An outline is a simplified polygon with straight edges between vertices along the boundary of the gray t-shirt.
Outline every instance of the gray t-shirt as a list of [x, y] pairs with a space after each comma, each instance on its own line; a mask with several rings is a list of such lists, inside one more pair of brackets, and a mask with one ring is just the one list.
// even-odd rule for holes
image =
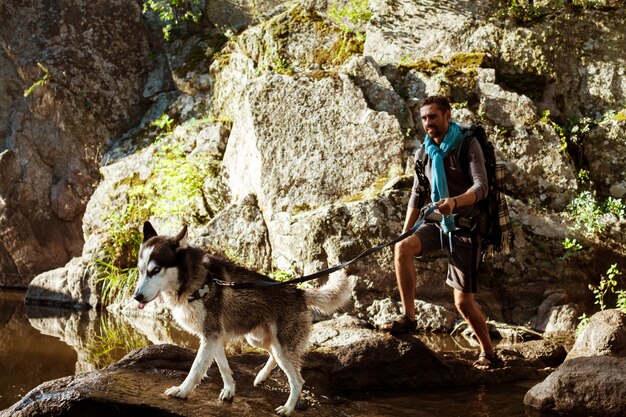
[[[464, 172], [460, 160], [461, 144], [444, 159], [444, 164], [449, 193], [451, 197], [459, 196], [471, 188], [476, 193], [478, 201], [486, 197], [488, 193], [488, 182], [483, 153], [479, 143], [475, 138], [471, 138], [468, 151], [469, 172]], [[425, 189], [430, 190], [430, 186], [420, 184], [418, 175], [415, 175], [413, 188], [408, 207], [419, 208], [420, 194]], [[479, 214], [479, 209], [477, 204], [460, 207], [453, 212], [461, 217], [469, 218]], [[432, 160], [426, 157], [426, 163], [424, 169], [428, 181], [432, 183]], [[420, 151], [425, 152], [422, 146], [416, 153], [416, 158], [420, 158]], [[424, 201], [430, 201], [430, 193]]]

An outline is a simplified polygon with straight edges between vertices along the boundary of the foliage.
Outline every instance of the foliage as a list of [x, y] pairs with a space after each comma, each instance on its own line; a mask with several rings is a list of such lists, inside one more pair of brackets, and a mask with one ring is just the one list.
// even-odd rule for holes
[[42, 64], [38, 62], [37, 65], [43, 72], [44, 73], [43, 77], [33, 83], [28, 89], [24, 91], [24, 97], [28, 97], [36, 88], [42, 86], [46, 84], [52, 80], [52, 76], [50, 74], [48, 69]]
[[583, 191], [568, 205], [567, 211], [574, 220], [574, 224], [577, 229], [582, 231], [585, 236], [590, 237], [602, 234], [605, 230], [608, 222], [614, 220], [614, 218], [621, 219], [626, 218], [626, 206], [622, 200], [610, 197], [604, 201], [598, 201], [593, 193], [589, 191]]
[[[595, 300], [594, 304], [598, 305], [601, 311], [607, 309], [608, 304], [607, 297], [611, 294], [615, 294], [617, 297], [615, 307], [625, 313], [626, 313], [626, 289], [616, 290], [618, 284], [617, 277], [623, 273], [617, 268], [617, 264], [612, 264], [607, 271], [606, 275], [602, 275], [598, 285], [589, 284], [589, 289], [593, 292]], [[584, 313], [578, 318], [581, 320], [576, 330], [577, 334], [580, 333], [589, 322], [590, 318]]]
[[595, 122], [591, 118], [585, 117], [580, 118], [575, 116], [563, 125], [561, 125], [552, 120], [550, 110], [546, 110], [541, 113], [540, 121], [545, 123], [551, 125], [559, 136], [561, 141], [561, 151], [565, 151], [568, 149], [568, 145], [579, 145], [581, 144], [585, 134], [588, 133], [592, 126]]
[[162, 115], [151, 123], [151, 125], [165, 132], [171, 132], [173, 123], [174, 122], [172, 118], [166, 113], [163, 113]]
[[198, 23], [202, 14], [202, 2], [199, 0], [144, 0], [143, 13], [153, 11], [157, 13], [163, 26], [162, 29], [164, 38], [169, 41], [171, 36], [172, 31], [181, 29], [185, 23], [190, 22]]
[[584, 191], [577, 196], [567, 207], [567, 211], [574, 217], [575, 227], [583, 232], [585, 236], [591, 237], [604, 231], [605, 225], [601, 220], [602, 212], [594, 194], [588, 191]]
[[[124, 180], [124, 185], [128, 186], [125, 203], [121, 209], [110, 210], [103, 220], [103, 229], [108, 231], [106, 242], [100, 258], [95, 262], [97, 282], [101, 285], [102, 303], [106, 305], [124, 298], [129, 294], [138, 278], [138, 273], [135, 266], [142, 237], [138, 228], [144, 221], [152, 216], [164, 218], [171, 218], [184, 223], [203, 223], [212, 215], [204, 195], [203, 186], [207, 177], [217, 177], [220, 168], [219, 156], [202, 154], [191, 156], [186, 152], [184, 141], [171, 135], [162, 135], [154, 144], [156, 150], [151, 168], [152, 175], [144, 181], [135, 176]], [[170, 117], [162, 116], [154, 125], [160, 129], [172, 130], [172, 123]]]
[[565, 252], [562, 257], [563, 260], [566, 260], [576, 255], [576, 253], [583, 249], [583, 246], [579, 243], [578, 243], [576, 239], [572, 239], [566, 238], [562, 243], [563, 248]]
[[290, 280], [298, 277], [299, 275], [297, 271], [297, 267], [295, 262], [292, 262], [287, 270], [280, 270], [272, 271], [267, 274], [271, 279], [282, 282]]
[[354, 33], [360, 40], [365, 41], [365, 32], [363, 26], [372, 18], [372, 13], [367, 3], [367, 0], [349, 0], [347, 4], [343, 5], [338, 1], [334, 2], [328, 10], [328, 15], [330, 19], [336, 23], [339, 28], [345, 32]]

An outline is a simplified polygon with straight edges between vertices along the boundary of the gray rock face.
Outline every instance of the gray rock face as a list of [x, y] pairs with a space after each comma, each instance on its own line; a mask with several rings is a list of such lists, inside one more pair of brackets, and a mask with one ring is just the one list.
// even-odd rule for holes
[[250, 193], [256, 194], [261, 209], [265, 216], [278, 212], [297, 212], [328, 204], [358, 192], [380, 179], [402, 172], [404, 164], [403, 157], [404, 141], [398, 120], [386, 113], [369, 109], [361, 91], [347, 76], [340, 74], [338, 78], [307, 79], [267, 74], [251, 83], [230, 137], [224, 157], [224, 165], [233, 198], [238, 201]]
[[146, 105], [143, 88], [151, 64], [148, 32], [141, 19], [141, 7], [136, 3], [113, 1], [102, 7], [95, 3], [78, 0], [54, 4], [5, 1], [0, 11], [0, 51], [0, 98], [0, 173], [0, 285], [25, 286], [38, 273], [61, 266], [82, 250], [81, 218], [98, 178], [98, 166], [101, 151], [111, 140], [137, 122]]

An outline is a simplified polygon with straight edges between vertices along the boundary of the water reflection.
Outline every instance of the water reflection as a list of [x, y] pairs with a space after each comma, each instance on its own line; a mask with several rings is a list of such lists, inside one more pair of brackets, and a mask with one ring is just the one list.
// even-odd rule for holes
[[24, 305], [24, 291], [1, 289], [0, 297], [0, 376], [0, 410], [12, 405], [33, 388], [44, 382], [62, 377], [100, 369], [119, 360], [130, 351], [150, 344], [171, 343], [197, 350], [197, 340], [168, 322], [138, 317], [126, 320], [122, 317], [106, 313], [99, 313], [93, 310], [80, 311], [44, 306]]
[[32, 388], [46, 381], [73, 374], [77, 360], [77, 353], [67, 345], [58, 339], [41, 333], [31, 326], [28, 319], [23, 301], [24, 291], [0, 290], [0, 376], [0, 409], [7, 408], [18, 400]]

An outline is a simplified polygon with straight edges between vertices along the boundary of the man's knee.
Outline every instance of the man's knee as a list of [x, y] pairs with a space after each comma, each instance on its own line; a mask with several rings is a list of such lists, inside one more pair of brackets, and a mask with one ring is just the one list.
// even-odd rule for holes
[[455, 306], [460, 313], [463, 317], [467, 317], [473, 313], [474, 303], [474, 299], [473, 294], [469, 293], [464, 293], [459, 291], [459, 292], [455, 294]]
[[414, 235], [410, 237], [395, 244], [394, 250], [394, 254], [396, 259], [409, 258], [419, 255], [421, 252], [421, 240], [416, 236]]

